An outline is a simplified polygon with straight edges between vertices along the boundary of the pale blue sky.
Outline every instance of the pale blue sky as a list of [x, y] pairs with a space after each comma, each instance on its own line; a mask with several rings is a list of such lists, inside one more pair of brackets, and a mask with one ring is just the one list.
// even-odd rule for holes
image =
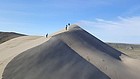
[[43, 35], [46, 33], [52, 33], [60, 29], [64, 28], [67, 23], [76, 23], [91, 33], [99, 38], [104, 41], [110, 42], [114, 42], [135, 43], [139, 43], [140, 45], [140, 31], [139, 33], [140, 25], [140, 0], [0, 0], [0, 31], [11, 31], [28, 34], [31, 35]]

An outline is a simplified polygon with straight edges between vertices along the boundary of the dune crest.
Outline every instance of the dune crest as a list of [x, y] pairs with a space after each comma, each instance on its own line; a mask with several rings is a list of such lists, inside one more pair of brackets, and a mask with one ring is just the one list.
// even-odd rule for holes
[[[140, 61], [136, 59], [133, 59], [129, 57], [123, 53], [111, 47], [97, 38], [87, 32], [79, 26], [77, 25], [72, 25], [68, 27], [68, 30], [63, 30], [50, 35], [50, 39], [48, 41], [44, 40], [44, 41], [39, 43], [35, 42], [33, 42], [37, 44], [34, 47], [29, 49], [30, 50], [25, 51], [20, 54], [10, 61], [4, 70], [3, 75], [3, 79], [139, 79], [140, 77], [139, 72], [140, 74], [140, 69], [139, 64], [140, 66]], [[37, 40], [38, 42], [43, 40]]]

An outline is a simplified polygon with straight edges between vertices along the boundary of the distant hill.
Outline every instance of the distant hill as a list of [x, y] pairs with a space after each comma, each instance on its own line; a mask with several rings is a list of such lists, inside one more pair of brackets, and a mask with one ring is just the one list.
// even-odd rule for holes
[[21, 36], [25, 36], [26, 35], [22, 34], [11, 32], [0, 32], [0, 44], [11, 39]]
[[138, 45], [134, 44], [130, 44], [120, 43], [106, 43], [109, 45], [117, 49], [123, 49], [130, 50], [139, 49], [140, 47], [140, 45], [136, 44]]
[[135, 58], [140, 59], [140, 44], [132, 44], [118, 43], [107, 43], [107, 44], [116, 49], [124, 53], [133, 58]]

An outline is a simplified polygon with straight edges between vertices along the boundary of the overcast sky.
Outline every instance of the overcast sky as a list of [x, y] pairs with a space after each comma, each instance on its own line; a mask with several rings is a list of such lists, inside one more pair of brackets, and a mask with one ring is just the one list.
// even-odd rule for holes
[[80, 26], [100, 39], [106, 42], [111, 42], [132, 43], [136, 43], [140, 44], [140, 0], [0, 0], [0, 31], [12, 31], [20, 33], [23, 33], [31, 35], [44, 35], [47, 33], [52, 33], [60, 29], [64, 28], [67, 23], [75, 23], [80, 25]]

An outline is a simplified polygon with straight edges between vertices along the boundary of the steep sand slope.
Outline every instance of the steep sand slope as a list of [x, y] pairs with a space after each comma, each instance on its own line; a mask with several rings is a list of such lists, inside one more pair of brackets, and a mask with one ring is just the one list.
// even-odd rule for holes
[[16, 56], [26, 50], [39, 45], [46, 41], [47, 39], [43, 37], [31, 36], [23, 36], [21, 37], [15, 38], [6, 42], [5, 42], [1, 44], [0, 45], [0, 79], [1, 79], [2, 75], [2, 71], [3, 72], [6, 65]]
[[55, 38], [52, 38], [47, 42], [41, 45], [31, 49], [25, 52], [18, 56], [14, 59], [11, 62], [6, 68], [3, 79], [111, 79], [93, 65], [88, 62], [80, 56], [73, 50], [62, 41], [54, 37]]
[[127, 57], [127, 56], [119, 51], [116, 50], [101, 41], [76, 25], [71, 25], [73, 26], [70, 26], [68, 31], [61, 32], [52, 36], [52, 37], [49, 41], [42, 44], [34, 48], [28, 50], [19, 55], [12, 60], [6, 67], [3, 74], [3, 79], [110, 79], [108, 78], [115, 79], [140, 79], [140, 69], [139, 64], [140, 66], [140, 61], [138, 60]]
[[[105, 72], [107, 75], [109, 75], [111, 78], [116, 79], [118, 78], [118, 79], [139, 79], [140, 77], [138, 73], [140, 72], [140, 68], [139, 65], [140, 65], [140, 61], [135, 59], [130, 58], [118, 51], [111, 48], [110, 46], [107, 45], [97, 39], [97, 38], [96, 38], [95, 37], [93, 38], [92, 36], [91, 39], [92, 41], [90, 41], [90, 37], [87, 37], [88, 35], [86, 35], [84, 36], [84, 34], [82, 34], [83, 32], [79, 33], [81, 35], [83, 36], [79, 38], [89, 38], [89, 39], [85, 39], [83, 42], [86, 41], [86, 44], [84, 45], [84, 44], [81, 44], [80, 46], [86, 46], [82, 48], [86, 48], [84, 50], [78, 50], [76, 49], [77, 51], [79, 51], [81, 55], [81, 52], [84, 52], [86, 55], [87, 53], [85, 53], [86, 51], [84, 52], [84, 50], [87, 48], [88, 51], [91, 50], [91, 53], [93, 53], [93, 51], [96, 51], [96, 53], [98, 53], [98, 55], [97, 55], [94, 53], [94, 54], [91, 54], [88, 52], [89, 53], [88, 59], [90, 59], [91, 61], [90, 62], [92, 63], [102, 70], [101, 71]], [[86, 44], [88, 44], [88, 45], [92, 45], [90, 47], [92, 47], [92, 48], [87, 48], [87, 45]], [[117, 58], [119, 58], [119, 61], [118, 60], [114, 60], [114, 55], [116, 59], [116, 56], [117, 56]], [[86, 58], [84, 54], [82, 54], [81, 56], [82, 56]], [[102, 53], [107, 53], [103, 55], [103, 54], [101, 55], [101, 51]], [[112, 53], [116, 53], [116, 55], [115, 54], [112, 55], [112, 54], [110, 54], [112, 52]], [[106, 57], [107, 55], [111, 55], [109, 57]], [[96, 61], [99, 58], [99, 61], [98, 62]], [[88, 40], [87, 42], [86, 40]], [[74, 47], [73, 45], [72, 47]], [[97, 52], [98, 50], [99, 52]], [[91, 58], [89, 56], [91, 56]], [[93, 41], [94, 38], [94, 41]], [[101, 63], [104, 62], [104, 63]], [[92, 48], [94, 48], [92, 49]], [[98, 49], [96, 50], [96, 49]], [[103, 50], [105, 50], [103, 51]], [[122, 55], [120, 56], [120, 55]], [[92, 59], [94, 59], [92, 60]], [[92, 61], [94, 61], [92, 62]], [[97, 62], [95, 63], [95, 62]], [[124, 63], [126, 63], [124, 64]], [[78, 33], [77, 33], [78, 34]], [[90, 36], [90, 35], [89, 35]], [[78, 46], [78, 45], [77, 45]], [[95, 55], [96, 55], [96, 56]], [[106, 55], [106, 56], [105, 56]], [[110, 57], [111, 56], [111, 57]], [[121, 60], [121, 61], [120, 61]], [[100, 62], [101, 61], [101, 62]], [[112, 69], [113, 68], [113, 69]], [[126, 77], [127, 76], [127, 77]]]
[[[104, 43], [100, 41], [100, 40], [93, 36], [88, 33], [79, 27], [77, 26], [72, 26], [69, 28], [69, 32], [68, 32], [55, 36], [56, 37], [59, 39], [63, 40], [67, 44], [80, 55], [84, 58], [88, 60], [89, 60], [90, 64], [91, 63], [97, 67], [102, 71], [107, 74], [107, 75], [113, 79], [139, 79], [140, 77], [138, 73], [139, 71], [134, 71], [136, 70], [133, 68], [137, 67], [138, 69], [139, 70], [140, 68], [140, 67], [138, 67], [140, 64], [139, 60], [138, 59], [136, 63], [135, 60], [133, 60], [130, 62], [124, 60], [128, 59], [129, 58], [119, 51], [116, 50]], [[131, 62], [135, 62], [135, 64], [131, 63]], [[121, 54], [122, 56], [120, 59]], [[134, 65], [131, 65], [132, 64]]]

